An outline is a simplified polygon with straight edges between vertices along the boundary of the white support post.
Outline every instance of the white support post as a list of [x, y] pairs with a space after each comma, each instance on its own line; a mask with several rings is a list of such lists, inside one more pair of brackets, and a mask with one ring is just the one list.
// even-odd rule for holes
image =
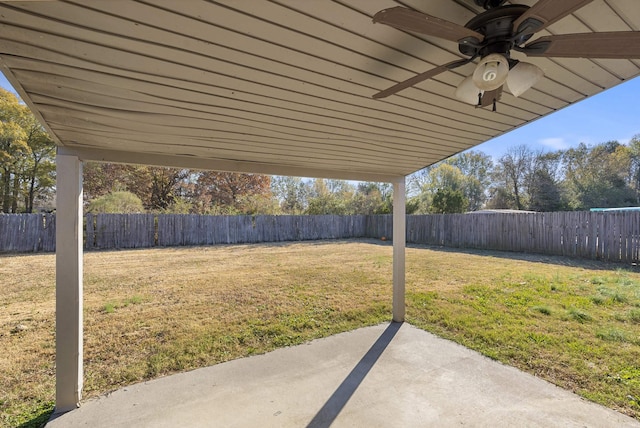
[[406, 235], [406, 206], [405, 183], [405, 176], [393, 183], [393, 322], [404, 322], [405, 316], [405, 257]]
[[83, 384], [83, 251], [82, 180], [82, 164], [77, 156], [57, 154], [56, 161], [57, 174], [56, 193], [56, 398], [55, 413], [64, 413], [79, 406]]

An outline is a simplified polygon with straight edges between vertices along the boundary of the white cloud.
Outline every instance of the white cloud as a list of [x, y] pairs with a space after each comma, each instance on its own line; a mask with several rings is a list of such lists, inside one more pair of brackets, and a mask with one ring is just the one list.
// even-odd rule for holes
[[570, 145], [564, 138], [558, 137], [554, 137], [550, 138], [545, 138], [538, 141], [541, 144], [554, 150], [564, 150], [570, 147]]

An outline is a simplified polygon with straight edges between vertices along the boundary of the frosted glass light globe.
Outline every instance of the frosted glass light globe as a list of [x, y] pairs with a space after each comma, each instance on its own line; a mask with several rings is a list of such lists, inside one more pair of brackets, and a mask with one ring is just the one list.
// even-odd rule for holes
[[541, 80], [544, 75], [544, 71], [534, 64], [524, 62], [520, 62], [509, 71], [506, 83], [507, 88], [515, 97], [519, 96]]
[[480, 61], [475, 70], [473, 76], [473, 81], [477, 88], [483, 91], [492, 91], [502, 86], [506, 80], [509, 72], [509, 66], [507, 58], [500, 54], [489, 54]]
[[466, 103], [473, 105], [478, 105], [480, 97], [480, 95], [484, 92], [478, 89], [473, 81], [473, 76], [469, 76], [462, 81], [457, 87], [455, 92], [455, 96], [460, 100]]

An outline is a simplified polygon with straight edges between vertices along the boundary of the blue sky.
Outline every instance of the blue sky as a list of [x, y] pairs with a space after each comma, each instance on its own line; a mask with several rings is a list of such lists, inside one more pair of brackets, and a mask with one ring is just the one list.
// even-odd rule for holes
[[474, 150], [480, 150], [494, 157], [499, 157], [510, 147], [525, 144], [534, 150], [552, 151], [574, 147], [583, 142], [588, 145], [592, 145], [613, 140], [626, 143], [634, 136], [640, 134], [640, 78], [635, 78], [570, 106], [485, 143], [474, 148]]
[[[591, 145], [613, 140], [626, 143], [634, 136], [640, 134], [640, 78], [636, 78], [545, 117], [476, 147], [473, 150], [480, 150], [496, 158], [500, 157], [508, 148], [525, 144], [533, 150], [553, 151], [577, 146], [581, 142]], [[0, 72], [0, 86], [11, 91], [15, 92], [4, 76]]]

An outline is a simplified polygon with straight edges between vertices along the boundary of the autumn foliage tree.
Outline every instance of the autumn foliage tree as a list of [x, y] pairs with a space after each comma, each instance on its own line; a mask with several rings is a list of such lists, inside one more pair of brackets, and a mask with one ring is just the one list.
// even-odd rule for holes
[[86, 203], [114, 192], [123, 191], [129, 192], [139, 197], [146, 211], [208, 214], [273, 213], [271, 206], [275, 206], [270, 189], [270, 177], [262, 175], [204, 171], [158, 167], [95, 163], [88, 163], [84, 169], [84, 186]]
[[34, 201], [39, 200], [45, 201], [51, 194], [55, 185], [55, 145], [46, 132], [31, 113], [27, 106], [22, 103], [14, 94], [0, 88], [0, 210], [5, 213], [30, 212], [34, 211]]
[[[511, 148], [496, 160], [479, 151], [465, 152], [423, 169], [408, 178], [407, 214], [451, 213], [490, 208], [501, 208], [540, 211], [585, 210], [594, 207], [617, 207], [637, 205], [640, 198], [640, 137], [634, 137], [627, 145], [613, 141], [591, 146], [583, 144], [567, 150], [554, 152], [536, 152], [523, 145]], [[271, 177], [260, 175], [125, 165], [85, 164], [85, 193], [87, 201], [117, 191], [128, 191], [139, 197], [147, 211], [175, 213], [222, 214], [303, 214], [320, 215], [383, 214], [392, 212], [392, 188], [390, 184], [290, 177]], [[18, 131], [5, 127], [5, 134], [10, 135]], [[15, 144], [12, 150], [16, 154], [23, 147]]]
[[83, 178], [84, 182], [84, 196], [87, 203], [96, 198], [118, 191], [128, 191], [137, 196], [142, 202], [145, 210], [156, 211], [168, 209], [184, 191], [182, 189], [188, 185], [184, 182], [189, 175], [189, 170], [171, 168], [101, 163], [87, 163], [84, 168]]
[[265, 198], [271, 199], [271, 178], [264, 175], [207, 171], [203, 171], [196, 174], [193, 195], [200, 212], [227, 213], [254, 213], [255, 207], [263, 205]]

